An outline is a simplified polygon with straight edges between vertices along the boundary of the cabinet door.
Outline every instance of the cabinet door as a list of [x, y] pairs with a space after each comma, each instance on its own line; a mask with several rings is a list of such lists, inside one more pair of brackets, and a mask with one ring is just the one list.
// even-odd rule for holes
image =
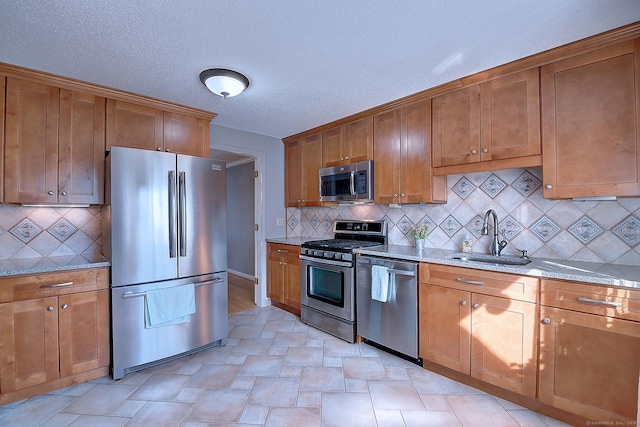
[[62, 203], [77, 203], [102, 204], [104, 197], [105, 122], [105, 98], [70, 90], [60, 89], [60, 111], [58, 157], [59, 192], [58, 201]]
[[7, 77], [6, 99], [5, 148], [5, 201], [11, 203], [56, 203], [58, 199], [58, 128], [59, 106], [59, 89], [51, 86]]
[[430, 148], [431, 130], [431, 102], [422, 102], [403, 108], [401, 112], [401, 130], [400, 171], [400, 180], [399, 197], [400, 203], [417, 203], [431, 201], [431, 152]]
[[322, 133], [322, 149], [323, 167], [327, 167], [339, 165], [343, 163], [349, 163], [351, 160], [346, 159], [343, 147], [344, 138], [343, 137], [343, 127], [339, 127], [334, 129], [329, 130]]
[[345, 125], [345, 155], [348, 163], [354, 163], [369, 160], [373, 160], [373, 118], [370, 117]]
[[542, 324], [540, 333], [541, 339], [539, 386], [539, 400], [558, 408], [577, 414], [594, 421], [627, 421], [636, 419], [638, 399], [638, 373], [640, 369], [640, 324], [633, 322], [542, 306], [541, 311]]
[[302, 149], [302, 144], [300, 140], [290, 142], [286, 143], [284, 148], [285, 152], [285, 187], [286, 207], [298, 207], [302, 200], [302, 166], [301, 161]]
[[59, 377], [58, 339], [58, 321], [57, 298], [52, 297], [39, 299], [0, 304], [0, 372], [0, 389], [3, 394], [52, 381]]
[[164, 112], [164, 151], [179, 154], [183, 154], [204, 157], [209, 157], [210, 143], [209, 137], [210, 133], [209, 127], [209, 123], [204, 120], [192, 117], [169, 112]]
[[374, 199], [376, 204], [392, 204], [399, 203], [398, 193], [400, 184], [400, 172], [401, 134], [400, 130], [401, 126], [401, 113], [399, 108], [395, 110], [375, 116], [374, 121]]
[[419, 284], [419, 321], [420, 325], [419, 338], [419, 353], [422, 358], [466, 374], [470, 374], [471, 306], [471, 293], [463, 291], [423, 284]]
[[76, 374], [109, 365], [110, 340], [109, 335], [110, 326], [109, 317], [109, 291], [104, 291], [73, 294], [59, 297], [58, 302], [60, 338], [60, 377]]
[[433, 167], [439, 167], [466, 164], [480, 161], [480, 120], [479, 97], [479, 88], [477, 85], [468, 88], [449, 93], [433, 98]]
[[535, 397], [536, 387], [537, 353], [537, 344], [538, 338], [537, 327], [536, 304], [478, 294], [474, 293], [472, 297], [472, 329], [471, 360], [471, 375], [486, 382], [496, 385], [524, 396]]
[[290, 252], [285, 257], [286, 266], [285, 283], [285, 304], [298, 310], [301, 308], [301, 283], [299, 252], [294, 246], [291, 246]]
[[163, 149], [163, 111], [149, 107], [134, 104], [116, 100], [108, 99], [107, 102], [106, 126], [107, 150], [112, 146], [117, 146], [162, 151]]
[[322, 166], [322, 134], [318, 134], [302, 139], [302, 148], [301, 152], [302, 158], [302, 171], [303, 191], [302, 206], [319, 206], [319, 170]]
[[268, 297], [279, 302], [284, 303], [285, 300], [284, 295], [285, 269], [286, 264], [282, 253], [278, 252], [278, 246], [269, 244], [268, 253], [268, 282], [267, 287], [268, 293]]
[[522, 72], [489, 81], [480, 85], [481, 114], [481, 161], [508, 159], [537, 155], [541, 155], [540, 117], [540, 89], [538, 68]]
[[[5, 132], [0, 132], [0, 203], [4, 202], [4, 186], [3, 182], [4, 178], [4, 158], [5, 136]], [[5, 96], [6, 80], [5, 76], [0, 75], [0, 129], [4, 129], [5, 117]]]
[[640, 103], [640, 39], [569, 58], [541, 68], [544, 198], [563, 198], [597, 196], [640, 196], [640, 149], [639, 145]]

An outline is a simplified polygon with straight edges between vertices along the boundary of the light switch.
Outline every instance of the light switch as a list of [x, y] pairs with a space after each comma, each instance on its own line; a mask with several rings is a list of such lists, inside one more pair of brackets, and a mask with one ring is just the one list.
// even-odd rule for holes
[[284, 226], [284, 218], [277, 218], [276, 221], [276, 226]]

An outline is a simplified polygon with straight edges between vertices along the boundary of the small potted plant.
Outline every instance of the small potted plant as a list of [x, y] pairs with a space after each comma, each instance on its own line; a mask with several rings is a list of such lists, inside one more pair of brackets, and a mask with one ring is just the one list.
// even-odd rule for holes
[[410, 231], [411, 235], [415, 238], [415, 244], [416, 248], [420, 249], [424, 248], [425, 240], [429, 232], [429, 228], [427, 224], [421, 223], [423, 224], [418, 224], [413, 226]]

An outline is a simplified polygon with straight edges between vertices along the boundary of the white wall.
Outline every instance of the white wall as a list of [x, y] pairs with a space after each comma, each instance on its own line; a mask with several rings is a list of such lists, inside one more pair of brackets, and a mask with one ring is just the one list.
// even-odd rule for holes
[[255, 185], [254, 170], [254, 161], [245, 163], [227, 168], [227, 237], [228, 235], [227, 246], [228, 269], [255, 278], [255, 242], [254, 219], [255, 205], [254, 189]]
[[280, 139], [211, 124], [211, 148], [226, 151], [234, 151], [250, 155], [263, 154], [265, 163], [262, 167], [263, 179], [265, 212], [263, 236], [267, 238], [274, 238], [285, 237], [286, 232], [285, 227], [276, 225], [276, 218], [286, 218], [284, 196], [284, 145]]

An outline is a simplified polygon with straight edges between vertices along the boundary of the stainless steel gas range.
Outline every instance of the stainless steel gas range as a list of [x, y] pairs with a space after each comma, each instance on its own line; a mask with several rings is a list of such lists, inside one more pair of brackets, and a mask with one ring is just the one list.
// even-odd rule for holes
[[303, 322], [351, 343], [355, 342], [356, 334], [355, 291], [355, 260], [354, 249], [371, 246], [375, 246], [387, 243], [387, 221], [369, 221], [335, 220], [334, 225], [334, 239], [310, 241], [301, 244], [301, 318]]

